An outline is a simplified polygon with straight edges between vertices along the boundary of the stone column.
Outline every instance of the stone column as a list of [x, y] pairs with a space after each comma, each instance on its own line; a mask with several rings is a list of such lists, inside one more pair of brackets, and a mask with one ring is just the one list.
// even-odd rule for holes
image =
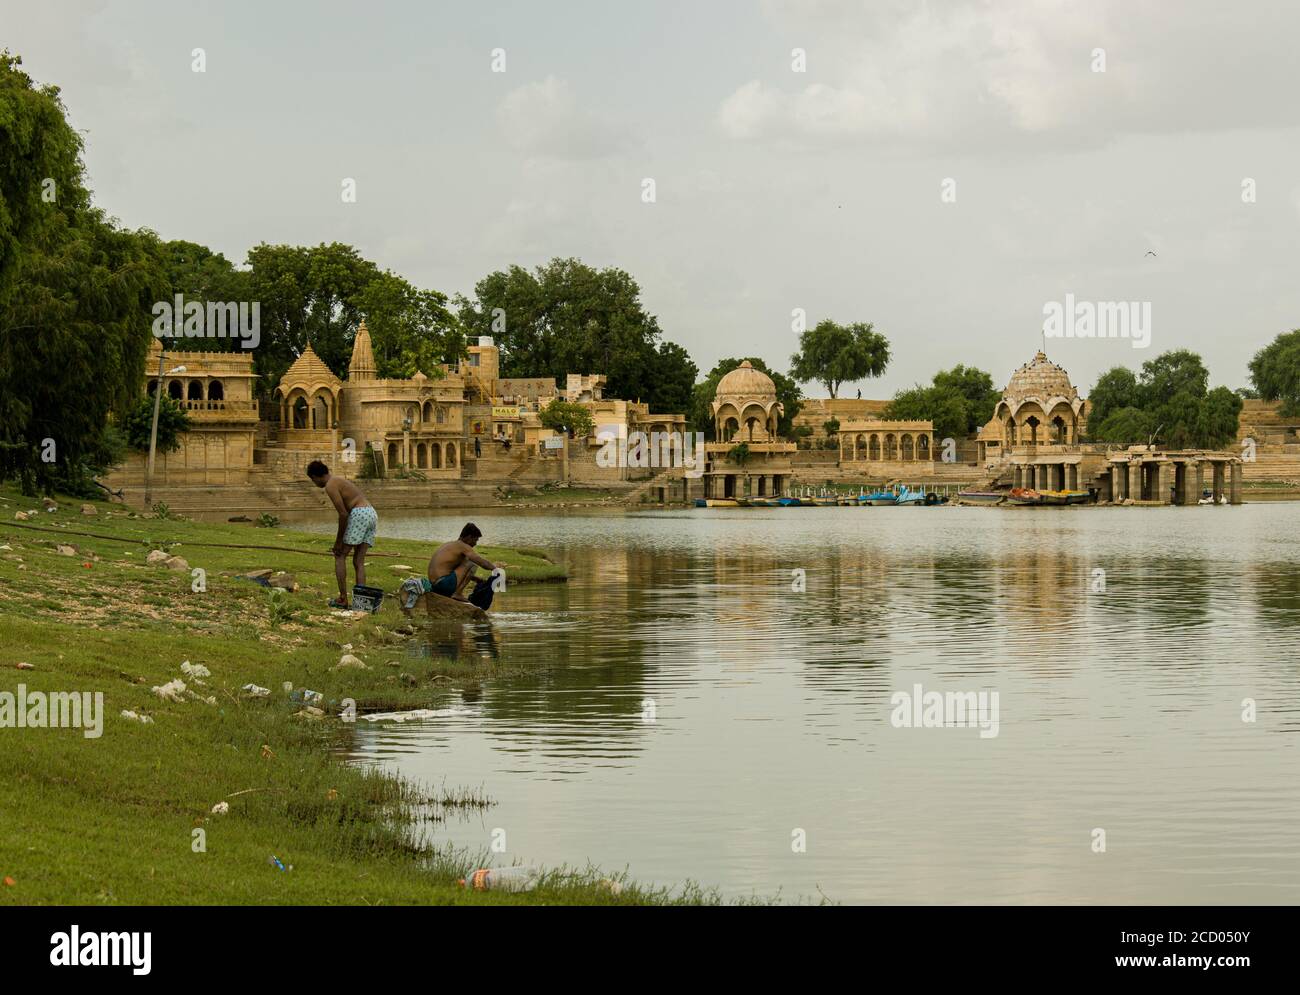
[[1229, 503], [1233, 505], [1240, 505], [1242, 502], [1242, 477], [1243, 467], [1240, 462], [1231, 463], [1230, 472]]
[[1194, 467], [1189, 466], [1189, 476], [1194, 483], [1194, 487], [1190, 503], [1197, 504], [1200, 500], [1204, 484], [1204, 464], [1199, 460], [1195, 462]]
[[1218, 504], [1223, 496], [1225, 487], [1225, 479], [1224, 464], [1220, 461], [1214, 461], [1212, 465], [1213, 469], [1212, 484], [1212, 491], [1214, 503]]
[[1160, 462], [1156, 464], [1154, 484], [1156, 488], [1155, 499], [1162, 504], [1169, 504], [1171, 500], [1169, 473], [1172, 465], [1168, 462]]
[[1133, 500], [1140, 500], [1142, 496], [1142, 482], [1143, 464], [1139, 461], [1128, 464], [1128, 476], [1126, 496]]

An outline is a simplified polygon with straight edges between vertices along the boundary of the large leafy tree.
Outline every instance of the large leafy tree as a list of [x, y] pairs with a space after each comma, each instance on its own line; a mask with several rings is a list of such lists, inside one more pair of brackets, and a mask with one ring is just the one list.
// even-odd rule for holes
[[790, 377], [773, 370], [759, 357], [724, 358], [718, 362], [705, 379], [695, 386], [687, 418], [694, 430], [705, 432], [709, 438], [716, 438], [716, 428], [710, 410], [710, 406], [715, 397], [718, 384], [722, 377], [738, 367], [746, 360], [755, 368], [771, 377], [775, 385], [777, 398], [783, 406], [783, 412], [778, 421], [777, 431], [779, 435], [789, 437], [792, 433], [792, 422], [801, 409], [801, 394], [798, 383]]
[[857, 323], [842, 325], [828, 319], [801, 333], [799, 350], [792, 357], [791, 375], [801, 383], [816, 381], [824, 385], [832, 399], [836, 398], [839, 386], [844, 383], [882, 375], [890, 359], [889, 340], [875, 331], [871, 323]]
[[1227, 387], [1208, 388], [1209, 374], [1200, 357], [1189, 350], [1173, 350], [1144, 363], [1139, 375], [1119, 366], [1101, 375], [1090, 396], [1089, 435], [1099, 441], [1133, 444], [1153, 442], [1172, 448], [1212, 448], [1225, 445], [1235, 439], [1243, 400]]
[[960, 364], [952, 369], [936, 373], [930, 386], [919, 385], [897, 392], [883, 416], [890, 419], [932, 421], [939, 437], [961, 438], [976, 430], [991, 418], [1001, 395], [994, 385], [991, 375], [985, 371]]
[[1256, 353], [1248, 366], [1255, 395], [1265, 400], [1282, 401], [1282, 412], [1290, 418], [1300, 414], [1300, 328], [1277, 336], [1273, 342]]
[[402, 277], [387, 271], [377, 275], [361, 292], [358, 303], [365, 314], [379, 378], [409, 378], [419, 371], [434, 377], [441, 363], [457, 361], [466, 354], [466, 343], [458, 321], [448, 309], [446, 295], [436, 291], [419, 290]]
[[[172, 304], [176, 295], [181, 295], [185, 303], [196, 302], [206, 306], [209, 301], [250, 303], [250, 276], [246, 271], [240, 270], [220, 253], [200, 244], [183, 240], [162, 242], [161, 249], [170, 290], [163, 299]], [[203, 336], [181, 339], [176, 345], [188, 351], [237, 351], [242, 348], [238, 339], [233, 337], [219, 338]], [[181, 324], [182, 316], [174, 315], [177, 325]]]
[[[91, 476], [121, 457], [121, 441], [111, 424], [138, 400], [150, 338], [152, 304], [167, 294], [166, 268], [158, 240], [150, 231], [126, 231], [91, 205], [82, 175], [79, 141], [68, 126], [55, 88], [38, 88], [18, 68], [17, 59], [0, 55], [0, 128], [17, 142], [0, 153], [0, 190], [4, 190], [4, 266], [8, 274], [0, 285], [0, 476], [18, 476], [27, 492], [59, 486], [77, 492], [89, 492]], [[29, 199], [23, 184], [33, 181], [31, 158], [59, 179], [53, 199]]]
[[663, 341], [657, 319], [643, 308], [638, 283], [625, 271], [612, 267], [598, 270], [576, 259], [556, 259], [531, 271], [517, 265], [489, 274], [476, 284], [472, 298], [456, 298], [460, 320], [468, 335], [491, 335], [501, 349], [502, 377], [551, 377], [561, 381], [569, 373], [604, 373], [608, 391], [614, 396], [648, 402], [654, 411], [678, 411], [698, 371], [683, 348]]

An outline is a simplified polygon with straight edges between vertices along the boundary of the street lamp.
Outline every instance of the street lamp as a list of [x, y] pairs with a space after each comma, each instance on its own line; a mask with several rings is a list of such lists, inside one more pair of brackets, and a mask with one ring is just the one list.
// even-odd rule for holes
[[158, 382], [155, 391], [155, 402], [152, 419], [151, 433], [145, 485], [145, 504], [146, 510], [152, 508], [152, 485], [155, 461], [156, 442], [159, 418], [161, 398], [164, 388], [163, 377], [175, 374], [182, 374], [186, 372], [186, 367], [181, 365], [164, 372], [164, 368], [166, 346], [164, 344], [160, 356]]

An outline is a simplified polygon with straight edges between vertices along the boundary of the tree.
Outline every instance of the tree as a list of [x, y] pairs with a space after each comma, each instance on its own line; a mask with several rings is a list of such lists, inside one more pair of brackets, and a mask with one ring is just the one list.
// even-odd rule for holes
[[1268, 401], [1282, 401], [1282, 414], [1292, 418], [1300, 413], [1300, 328], [1290, 332], [1279, 334], [1273, 342], [1256, 353], [1249, 366], [1252, 385], [1257, 396]]
[[885, 418], [897, 420], [930, 420], [939, 438], [962, 438], [977, 430], [991, 418], [1001, 395], [994, 387], [992, 377], [985, 371], [960, 364], [950, 370], [935, 373], [930, 386], [917, 385], [897, 392], [884, 413]]
[[594, 422], [590, 412], [584, 405], [574, 402], [568, 402], [556, 397], [540, 413], [539, 417], [542, 425], [554, 431], [562, 431], [575, 438], [585, 438], [594, 432]]
[[801, 333], [799, 351], [792, 356], [791, 375], [801, 383], [816, 381], [823, 384], [834, 400], [840, 384], [882, 375], [890, 359], [889, 340], [875, 332], [871, 323], [855, 323], [845, 326], [828, 319]]
[[793, 421], [801, 409], [801, 393], [797, 383], [791, 378], [770, 369], [761, 358], [752, 357], [722, 359], [714, 367], [706, 378], [694, 387], [691, 403], [687, 411], [689, 423], [694, 430], [705, 432], [709, 437], [716, 438], [716, 428], [710, 408], [717, 392], [717, 387], [721, 378], [747, 361], [756, 369], [766, 374], [773, 380], [777, 398], [784, 408], [777, 425], [778, 436], [788, 437], [793, 434]]
[[643, 308], [638, 283], [624, 271], [614, 267], [598, 270], [575, 259], [554, 259], [532, 271], [516, 266], [489, 274], [476, 284], [473, 299], [457, 296], [459, 318], [468, 335], [492, 335], [501, 351], [502, 377], [549, 377], [560, 380], [570, 373], [604, 373], [612, 396], [645, 401], [657, 412], [679, 412], [698, 370], [681, 347], [662, 341], [657, 319]]
[[51, 217], [56, 205], [73, 210], [89, 206], [89, 195], [83, 183], [82, 138], [68, 123], [58, 86], [38, 86], [21, 68], [22, 58], [0, 49], [0, 181], [0, 289], [14, 278], [22, 248]]
[[[1126, 367], [1114, 367], [1101, 375], [1088, 396], [1088, 418], [1090, 424], [1100, 425], [1106, 421], [1110, 415], [1124, 409], [1138, 409], [1141, 403], [1141, 398], [1136, 374]], [[1096, 435], [1095, 429], [1092, 434]]]
[[[180, 448], [182, 434], [190, 430], [191, 422], [188, 414], [179, 402], [164, 393], [159, 403], [159, 415], [156, 447], [158, 452], [173, 452]], [[154, 396], [141, 396], [135, 405], [128, 409], [121, 421], [121, 430], [127, 443], [133, 450], [148, 453], [152, 432]]]
[[120, 439], [111, 424], [138, 399], [150, 337], [151, 306], [168, 292], [160, 243], [152, 232], [124, 230], [92, 205], [84, 180], [80, 139], [67, 123], [57, 87], [38, 87], [20, 68], [20, 59], [0, 53], [0, 279], [0, 479], [17, 476], [26, 494], [58, 486], [76, 494], [92, 491], [91, 477], [121, 457]]
[[1208, 389], [1208, 372], [1199, 356], [1189, 350], [1173, 350], [1144, 363], [1140, 375], [1119, 366], [1102, 374], [1092, 392], [1088, 429], [1092, 439], [1129, 445], [1155, 442], [1172, 449], [1221, 447], [1235, 439], [1243, 400], [1225, 386]]
[[358, 305], [365, 315], [375, 357], [378, 378], [408, 379], [418, 371], [435, 378], [439, 376], [441, 364], [457, 362], [467, 354], [466, 341], [458, 320], [447, 307], [448, 298], [440, 292], [419, 290], [403, 278], [387, 271], [374, 277], [359, 294]]

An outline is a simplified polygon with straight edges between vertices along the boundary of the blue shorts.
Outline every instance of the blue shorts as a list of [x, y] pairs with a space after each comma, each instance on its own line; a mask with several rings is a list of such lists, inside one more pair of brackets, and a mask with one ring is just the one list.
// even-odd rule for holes
[[343, 544], [349, 546], [357, 546], [362, 545], [373, 546], [375, 542], [377, 526], [377, 513], [372, 506], [359, 506], [352, 509], [348, 517], [348, 523], [343, 536]]
[[433, 583], [432, 592], [448, 597], [454, 596], [457, 590], [457, 575], [453, 572], [445, 575]]

